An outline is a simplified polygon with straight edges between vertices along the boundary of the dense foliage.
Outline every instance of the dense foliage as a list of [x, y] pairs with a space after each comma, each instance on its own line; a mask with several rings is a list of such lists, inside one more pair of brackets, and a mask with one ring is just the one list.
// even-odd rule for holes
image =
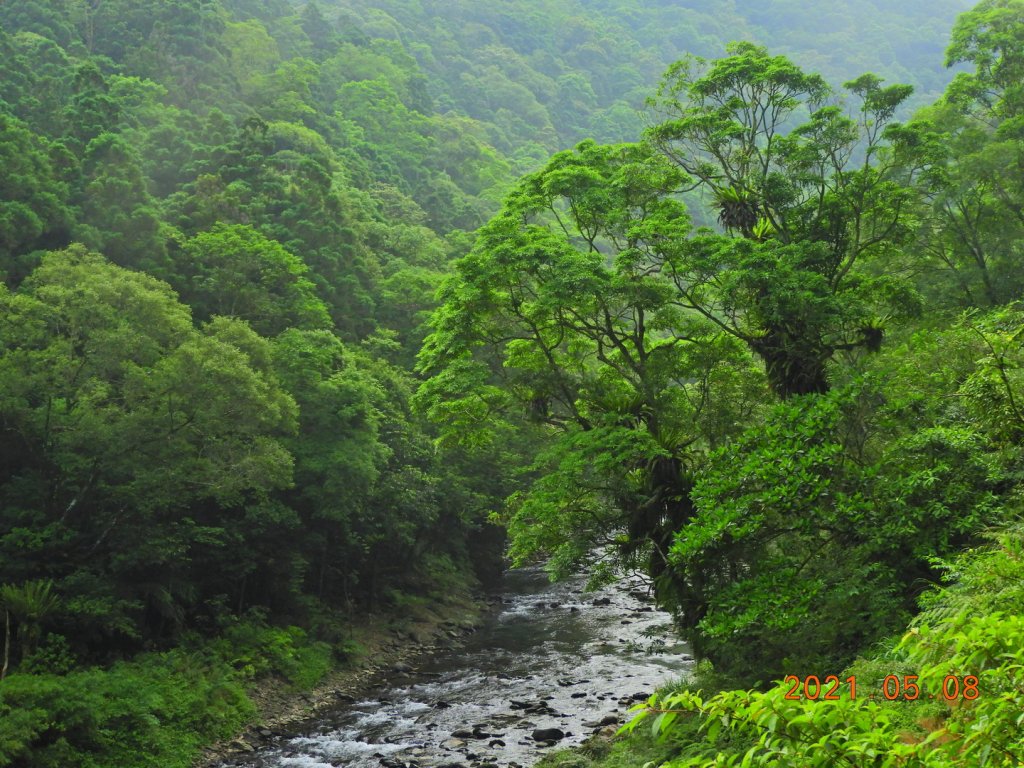
[[762, 691], [730, 690], [707, 696], [688, 690], [652, 699], [636, 708], [641, 711], [624, 730], [630, 731], [650, 721], [653, 732], [681, 739], [676, 756], [665, 764], [675, 767], [724, 766], [828, 767], [838, 765], [921, 768], [953, 768], [957, 766], [1016, 766], [1021, 762], [1024, 745], [1021, 712], [1024, 707], [1024, 635], [1021, 558], [1024, 539], [1019, 522], [986, 546], [960, 556], [949, 568], [956, 575], [948, 588], [928, 594], [925, 608], [904, 636], [870, 659], [860, 660], [837, 676], [842, 691], [834, 699], [794, 697], [792, 680]]
[[[0, 614], [5, 634], [0, 682], [0, 765], [187, 765], [200, 745], [232, 733], [252, 714], [244, 684], [267, 673], [307, 687], [350, 650], [350, 621], [499, 563], [488, 520], [506, 526], [517, 562], [544, 555], [557, 574], [585, 564], [599, 580], [625, 569], [643, 572], [694, 648], [723, 678], [769, 691], [677, 696], [669, 707], [691, 710], [704, 740], [679, 759], [803, 766], [807, 730], [776, 724], [757, 742], [780, 676], [839, 669], [913, 620], [913, 633], [891, 653], [924, 679], [973, 665], [984, 687], [1010, 695], [1019, 641], [1011, 594], [999, 614], [988, 572], [1016, 550], [1024, 420], [1024, 315], [1019, 304], [1024, 204], [1024, 4], [1019, 0], [847, 4], [694, 2], [364, 0], [59, 0], [0, 3]], [[992, 736], [1007, 713], [992, 700], [941, 715], [931, 733], [963, 733], [910, 740], [872, 704], [793, 710], [813, 731], [849, 721], [849, 746], [941, 766], [958, 749], [984, 763], [1020, 747]], [[919, 598], [952, 562], [966, 575], [918, 619]], [[998, 547], [964, 555], [987, 528], [1010, 524]]]
[[309, 687], [351, 649], [350, 624], [363, 613], [396, 609], [404, 594], [473, 582], [473, 564], [485, 570], [501, 551], [480, 541], [486, 510], [509, 492], [507, 459], [434, 447], [430, 426], [411, 410], [412, 364], [443, 268], [500, 199], [510, 168], [470, 117], [445, 118], [432, 109], [417, 62], [400, 46], [347, 32], [312, 6], [251, 7], [215, 2], [36, 2], [0, 4], [0, 574], [0, 621], [4, 626], [0, 703], [0, 765], [187, 765], [203, 744], [230, 735], [253, 713], [243, 688], [251, 676], [274, 673]]
[[[551, 552], [556, 571], [584, 562], [644, 571], [698, 654], [713, 663], [717, 680], [765, 687], [787, 675], [827, 675], [897, 632], [918, 612], [921, 593], [940, 578], [944, 561], [978, 542], [984, 530], [1009, 524], [1019, 510], [1022, 311], [1018, 299], [1021, 135], [1020, 59], [1024, 6], [1015, 0], [988, 0], [958, 19], [946, 63], [964, 66], [938, 101], [902, 123], [897, 118], [913, 89], [865, 73], [837, 88], [785, 57], [748, 42], [733, 43], [715, 60], [691, 55], [670, 66], [649, 105], [649, 124], [638, 144], [581, 143], [521, 180], [446, 283], [420, 361], [429, 378], [419, 396], [448, 439], [486, 445], [524, 414], [550, 434], [529, 485], [510, 498], [506, 517], [518, 558]], [[885, 765], [1016, 764], [1014, 696], [1020, 640], [1012, 607], [966, 626], [971, 611], [929, 635], [922, 622], [900, 663], [934, 689], [947, 674], [974, 674], [990, 699], [933, 721], [914, 748], [869, 705], [787, 704], [781, 690], [724, 692], [708, 701], [688, 690], [646, 710], [663, 713], [655, 727], [672, 731], [675, 715], [697, 714], [702, 725], [679, 736], [697, 740], [678, 765], [833, 765], [874, 755]], [[686, 192], [699, 193], [718, 226], [698, 227], [681, 201]]]

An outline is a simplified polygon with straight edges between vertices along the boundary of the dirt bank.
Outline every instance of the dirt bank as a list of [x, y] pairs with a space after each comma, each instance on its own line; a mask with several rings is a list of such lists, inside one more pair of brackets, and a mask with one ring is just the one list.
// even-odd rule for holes
[[331, 709], [354, 699], [377, 683], [390, 677], [399, 677], [414, 670], [418, 660], [438, 650], [458, 646], [464, 637], [474, 632], [488, 610], [493, 609], [496, 599], [479, 596], [474, 598], [450, 599], [443, 603], [408, 607], [400, 614], [385, 615], [364, 619], [352, 631], [361, 650], [357, 657], [333, 670], [312, 690], [298, 691], [280, 678], [268, 678], [257, 681], [249, 690], [249, 695], [257, 708], [257, 717], [249, 727], [233, 739], [210, 746], [194, 764], [194, 768], [210, 768], [242, 758], [256, 749], [298, 732], [306, 722]]

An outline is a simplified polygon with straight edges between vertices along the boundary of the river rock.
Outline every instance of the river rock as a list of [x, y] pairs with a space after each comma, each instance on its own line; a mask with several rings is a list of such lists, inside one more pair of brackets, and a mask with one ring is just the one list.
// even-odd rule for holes
[[611, 598], [605, 597], [603, 598], [597, 598], [592, 601], [592, 606], [608, 606], [612, 604]]
[[413, 668], [408, 663], [402, 662], [398, 662], [391, 666], [392, 673], [393, 672], [400, 674], [410, 673]]
[[565, 738], [566, 734], [561, 730], [557, 728], [542, 728], [540, 729], [535, 729], [532, 733], [532, 738], [536, 741], [550, 741], [554, 742]]
[[440, 747], [450, 750], [458, 749], [466, 746], [467, 742], [459, 738], [455, 738], [453, 737], [440, 743]]
[[488, 743], [488, 748], [504, 747], [507, 745], [503, 740], [499, 739], [494, 739]]
[[600, 720], [599, 725], [602, 726], [616, 725], [619, 721], [619, 717], [615, 715], [608, 715]]

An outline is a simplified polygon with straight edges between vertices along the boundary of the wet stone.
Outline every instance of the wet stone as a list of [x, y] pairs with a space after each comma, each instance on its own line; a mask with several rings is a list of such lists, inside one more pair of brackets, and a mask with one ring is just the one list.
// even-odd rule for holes
[[558, 741], [565, 738], [566, 734], [561, 729], [553, 728], [547, 728], [543, 729], [535, 729], [532, 733], [532, 738], [536, 741]]

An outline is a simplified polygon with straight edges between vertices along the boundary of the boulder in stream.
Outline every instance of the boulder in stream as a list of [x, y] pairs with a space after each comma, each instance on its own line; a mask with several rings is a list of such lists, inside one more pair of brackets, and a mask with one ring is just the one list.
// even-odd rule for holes
[[561, 730], [557, 728], [540, 728], [534, 730], [532, 733], [532, 738], [536, 741], [558, 741], [565, 738], [566, 734]]

